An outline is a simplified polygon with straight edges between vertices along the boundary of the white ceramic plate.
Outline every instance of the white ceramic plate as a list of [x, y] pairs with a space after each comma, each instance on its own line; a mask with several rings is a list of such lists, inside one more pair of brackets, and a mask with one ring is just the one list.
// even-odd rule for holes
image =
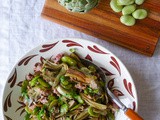
[[[54, 42], [52, 43], [46, 43], [35, 48], [29, 52], [15, 65], [10, 74], [6, 83], [3, 96], [3, 109], [4, 119], [7, 120], [23, 120], [24, 114], [25, 116], [24, 110], [24, 106], [22, 103], [18, 103], [17, 100], [19, 98], [20, 94], [20, 83], [24, 80], [26, 75], [29, 73], [33, 73], [33, 70], [35, 63], [40, 62], [42, 58], [49, 58], [54, 55], [55, 56], [60, 53], [69, 52], [70, 47], [71, 48], [75, 48], [77, 49], [77, 53], [79, 54], [81, 58], [85, 58], [90, 60], [92, 61], [103, 69], [109, 81], [108, 85], [112, 90], [127, 107], [131, 108], [136, 111], [137, 111], [138, 107], [137, 95], [135, 86], [133, 81], [128, 71], [121, 61], [113, 54], [110, 51], [103, 47], [95, 43], [86, 40], [80, 39], [57, 39], [52, 41]], [[116, 113], [116, 120], [127, 120], [127, 118], [121, 110]]]

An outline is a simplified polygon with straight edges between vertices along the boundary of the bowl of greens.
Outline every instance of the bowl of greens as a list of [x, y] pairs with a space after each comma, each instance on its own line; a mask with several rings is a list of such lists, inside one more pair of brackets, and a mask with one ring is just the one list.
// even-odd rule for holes
[[49, 120], [108, 120], [127, 120], [127, 118], [122, 111], [118, 109], [117, 105], [111, 101], [107, 94], [105, 90], [104, 81], [100, 77], [94, 66], [90, 65], [84, 65], [81, 59], [86, 59], [91, 61], [101, 68], [104, 72], [106, 76], [109, 89], [128, 107], [136, 111], [137, 111], [138, 107], [137, 95], [135, 86], [131, 76], [128, 71], [124, 65], [115, 55], [105, 48], [93, 42], [86, 40], [73, 38], [71, 39], [57, 39], [52, 42], [42, 44], [33, 49], [21, 58], [14, 67], [11, 72], [7, 80], [6, 85], [4, 90], [2, 106], [3, 106], [3, 110], [4, 120]]

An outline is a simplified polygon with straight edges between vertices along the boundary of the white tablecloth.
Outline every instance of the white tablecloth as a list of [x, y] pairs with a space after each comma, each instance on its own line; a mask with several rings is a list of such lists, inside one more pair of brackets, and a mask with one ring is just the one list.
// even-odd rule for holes
[[[46, 41], [51, 41], [56, 38], [75, 37], [87, 39], [95, 42], [103, 46], [113, 52], [117, 56], [119, 57], [129, 70], [135, 82], [136, 87], [138, 92], [139, 104], [139, 114], [146, 120], [160, 120], [160, 41], [158, 44], [155, 53], [153, 57], [149, 57], [142, 55], [136, 53], [108, 42], [106, 42], [88, 35], [82, 33], [51, 22], [43, 19], [40, 16], [40, 14], [44, 4], [44, 0], [1, 0], [0, 3], [0, 103], [1, 103], [2, 98], [2, 94], [7, 77], [15, 63], [28, 51], [38, 45]], [[0, 109], [0, 115], [0, 120], [2, 119], [2, 109]], [[0, 104], [0, 108], [3, 106]]]

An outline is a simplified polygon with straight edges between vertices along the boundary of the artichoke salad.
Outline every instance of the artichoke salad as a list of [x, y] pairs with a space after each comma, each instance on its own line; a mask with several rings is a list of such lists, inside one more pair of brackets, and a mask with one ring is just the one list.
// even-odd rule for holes
[[58, 0], [59, 4], [66, 8], [68, 10], [72, 12], [74, 12], [85, 13], [89, 11], [98, 5], [99, 0]]
[[70, 55], [66, 54], [59, 54], [55, 57], [51, 57], [50, 59], [43, 59], [41, 63], [35, 63], [34, 74], [27, 74], [26, 79], [22, 83], [21, 92], [21, 96], [19, 97], [19, 101], [25, 103], [25, 110], [26, 114], [24, 120], [115, 120], [114, 114], [116, 109], [112, 106], [110, 101], [109, 101], [106, 93], [104, 89], [104, 83], [99, 76], [94, 66], [84, 66], [77, 54], [73, 50]]

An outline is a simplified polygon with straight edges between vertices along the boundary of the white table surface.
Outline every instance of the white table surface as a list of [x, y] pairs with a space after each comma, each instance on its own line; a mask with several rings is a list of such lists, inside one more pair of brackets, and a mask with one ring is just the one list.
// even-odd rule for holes
[[[7, 77], [15, 63], [28, 51], [38, 45], [44, 42], [49, 41], [54, 41], [54, 39], [59, 38], [72, 37], [88, 39], [88, 40], [93, 41], [103, 46], [111, 51], [118, 57], [119, 57], [126, 66], [130, 72], [134, 80], [137, 89], [139, 101], [139, 114], [146, 120], [160, 120], [160, 40], [157, 46], [155, 53], [153, 57], [149, 57], [142, 55], [136, 53], [126, 49], [102, 40], [93, 37], [82, 33], [48, 21], [41, 18], [40, 14], [44, 4], [44, 0], [1, 0], [0, 3], [0, 102], [1, 104], [2, 99], [2, 95], [4, 87]], [[0, 110], [0, 120], [2, 119], [2, 110]], [[0, 109], [3, 106], [0, 104]]]

